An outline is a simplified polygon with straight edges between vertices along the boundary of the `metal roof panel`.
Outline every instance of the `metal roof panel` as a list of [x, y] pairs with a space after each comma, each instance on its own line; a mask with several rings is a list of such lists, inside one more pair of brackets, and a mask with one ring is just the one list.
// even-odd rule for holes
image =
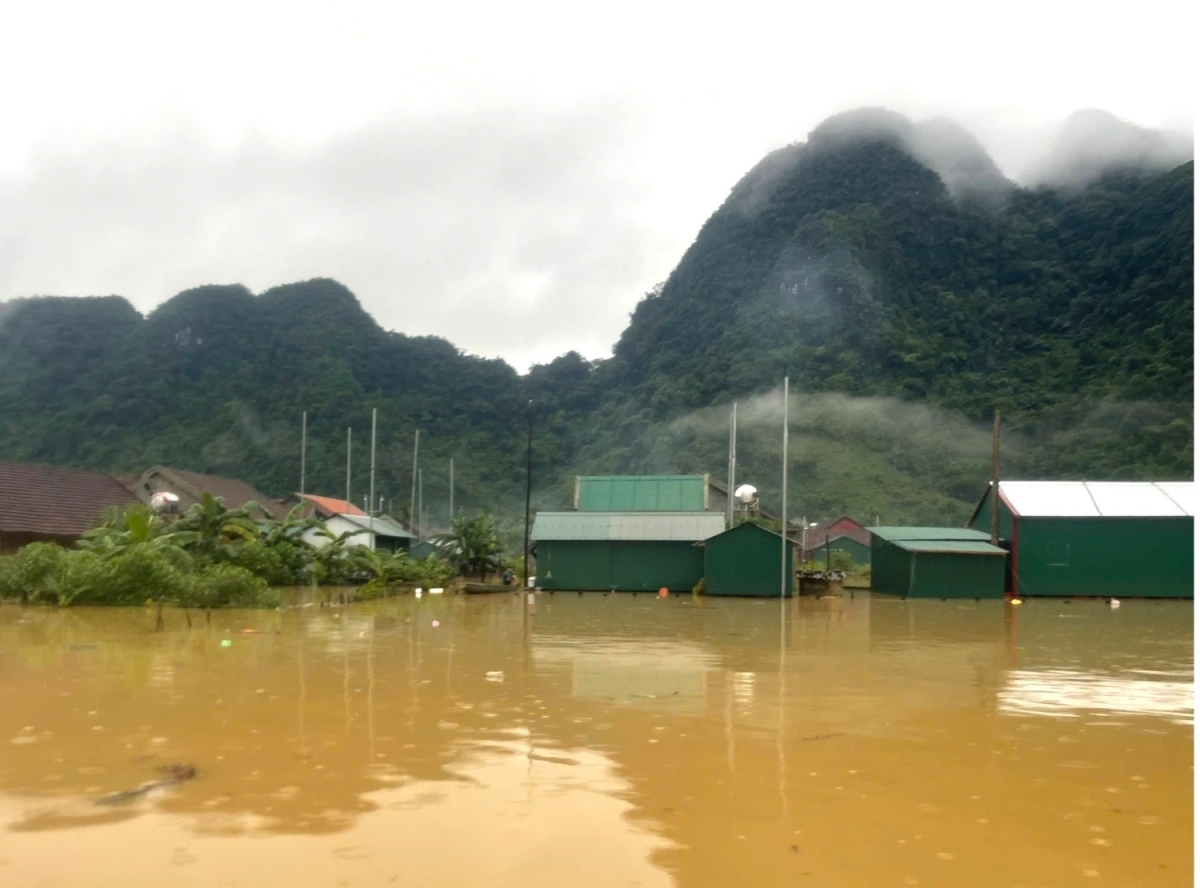
[[907, 551], [926, 553], [964, 554], [977, 555], [1007, 555], [1006, 550], [990, 545], [990, 543], [970, 540], [895, 540], [893, 544]]
[[970, 528], [956, 527], [947, 528], [941, 527], [926, 527], [884, 526], [867, 528], [871, 533], [889, 541], [920, 541], [924, 540], [941, 541], [955, 540], [988, 542], [990, 538], [988, 533]]
[[649, 541], [678, 541], [697, 542], [716, 535], [724, 530], [724, 517], [721, 513], [701, 512], [538, 512], [530, 536], [535, 541], [552, 540]]
[[1193, 482], [1094, 482], [1072, 481], [1005, 481], [1000, 484], [1002, 494], [1019, 517], [1180, 517], [1194, 514]]

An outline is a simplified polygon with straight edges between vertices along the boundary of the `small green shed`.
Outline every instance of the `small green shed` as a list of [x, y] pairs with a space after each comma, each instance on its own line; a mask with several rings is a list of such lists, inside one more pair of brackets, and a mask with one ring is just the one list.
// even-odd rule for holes
[[696, 544], [724, 530], [724, 516], [718, 513], [698, 512], [538, 512], [531, 534], [537, 560], [537, 586], [547, 590], [594, 591], [656, 591], [664, 587], [673, 592], [691, 591], [704, 573], [704, 552]]
[[[783, 584], [784, 555], [782, 535], [748, 522], [736, 526], [703, 542], [704, 560], [705, 594], [717, 596], [780, 597]], [[796, 542], [788, 540], [787, 572], [792, 581], [787, 584], [787, 597], [793, 595]]]
[[[1011, 550], [1010, 589], [1019, 596], [1194, 598], [1194, 482], [1002, 481], [1000, 485], [998, 536]], [[970, 520], [971, 526], [981, 531], [991, 531], [992, 491], [989, 485]]]
[[968, 528], [898, 527], [872, 527], [871, 582], [873, 591], [910, 598], [1003, 598], [1005, 589], [1006, 551], [990, 544], [988, 534]]

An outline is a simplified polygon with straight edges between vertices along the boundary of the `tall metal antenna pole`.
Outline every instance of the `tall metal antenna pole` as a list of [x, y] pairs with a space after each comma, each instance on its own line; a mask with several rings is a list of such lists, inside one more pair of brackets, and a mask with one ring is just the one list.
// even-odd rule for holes
[[449, 464], [449, 506], [450, 520], [452, 521], [454, 517], [454, 459], [450, 457]]
[[423, 474], [422, 470], [418, 470], [417, 493], [418, 491], [417, 512], [419, 523], [418, 537], [419, 541], [423, 541], [424, 537], [425, 523], [425, 519], [423, 503]]
[[307, 427], [307, 411], [303, 411], [302, 416], [302, 437], [301, 460], [300, 485], [300, 494], [303, 495], [306, 491], [306, 449]]
[[417, 474], [419, 442], [419, 430], [415, 431], [413, 458], [412, 483], [410, 497], [410, 510], [409, 514], [410, 522], [414, 527], [419, 521], [419, 516], [417, 512]]
[[352, 449], [352, 428], [348, 427], [347, 432], [346, 478], [346, 494], [345, 498], [347, 503], [352, 503], [352, 493], [351, 489], [352, 469], [351, 461]]
[[[376, 458], [376, 438], [377, 416], [377, 408], [372, 408], [372, 414], [369, 491], [369, 507], [368, 512], [369, 516], [374, 514], [376, 505], [375, 496]], [[373, 522], [371, 522], [371, 528], [373, 532]]]
[[788, 481], [788, 419], [789, 379], [785, 377], [783, 392], [783, 426], [781, 524], [782, 547], [781, 558], [782, 573], [781, 584], [781, 598], [786, 597], [791, 579], [788, 561], [789, 545], [787, 534], [787, 503]]
[[523, 560], [523, 596], [529, 585], [529, 567], [528, 563], [530, 542], [530, 520], [532, 476], [532, 445], [534, 414], [534, 400], [528, 400], [527, 460], [527, 476], [525, 506], [525, 518]]
[[728, 499], [730, 503], [727, 510], [726, 527], [733, 527], [733, 519], [737, 514], [737, 506], [733, 504], [733, 491], [736, 490], [738, 469], [738, 401], [733, 401], [733, 412], [730, 416], [730, 490], [728, 490]]
[[1000, 412], [996, 408], [994, 415], [993, 436], [991, 510], [991, 546], [999, 546], [999, 540], [1000, 452]]

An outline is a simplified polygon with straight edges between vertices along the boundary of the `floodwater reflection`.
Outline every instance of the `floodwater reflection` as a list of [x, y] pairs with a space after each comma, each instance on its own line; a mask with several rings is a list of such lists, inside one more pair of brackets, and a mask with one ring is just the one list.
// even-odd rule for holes
[[[169, 613], [167, 632], [153, 632], [153, 614], [134, 610], [0, 608], [0, 885], [167, 885], [765, 885], [950, 885], [1191, 885], [1192, 604], [1132, 602], [1119, 609], [1042, 600], [1018, 610], [996, 602], [905, 601], [870, 597], [788, 602], [542, 594], [528, 618], [518, 596], [402, 598], [348, 607], [214, 613], [211, 624]], [[103, 795], [156, 779], [156, 768], [175, 761], [195, 764], [198, 777], [113, 807], [94, 804]]]

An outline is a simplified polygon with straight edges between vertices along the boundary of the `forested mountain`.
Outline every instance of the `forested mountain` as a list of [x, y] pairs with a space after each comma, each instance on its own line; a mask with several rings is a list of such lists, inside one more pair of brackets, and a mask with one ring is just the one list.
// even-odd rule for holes
[[380, 408], [378, 489], [407, 511], [412, 431], [421, 427], [426, 499], [444, 521], [447, 459], [456, 456], [457, 502], [519, 513], [523, 476], [524, 399], [538, 401], [536, 468], [541, 502], [560, 507], [576, 472], [724, 470], [728, 404], [743, 403], [739, 478], [757, 483], [767, 501], [778, 501], [778, 395], [765, 395], [789, 375], [794, 394], [791, 503], [795, 514], [882, 514], [885, 520], [959, 521], [988, 476], [992, 408], [1004, 414], [1007, 474], [1030, 477], [1175, 478], [1192, 477], [1193, 285], [1193, 164], [1160, 165], [1089, 160], [1090, 185], [1025, 190], [1006, 182], [974, 138], [946, 120], [915, 125], [897, 115], [871, 111], [832, 118], [802, 142], [773, 152], [737, 183], [664, 284], [639, 303], [610, 360], [589, 363], [570, 353], [521, 377], [502, 362], [465, 356], [444, 340], [381, 331], [347, 290], [330, 280], [291, 284], [255, 296], [242, 287], [204, 287], [177, 295], [143, 319], [123, 298], [33, 299], [0, 304], [0, 456], [130, 472], [157, 463], [239, 476], [276, 495], [298, 485], [298, 417], [309, 410], [309, 488], [338, 495], [345, 487], [345, 428], [355, 426], [356, 500], [365, 492], [369, 408]]

